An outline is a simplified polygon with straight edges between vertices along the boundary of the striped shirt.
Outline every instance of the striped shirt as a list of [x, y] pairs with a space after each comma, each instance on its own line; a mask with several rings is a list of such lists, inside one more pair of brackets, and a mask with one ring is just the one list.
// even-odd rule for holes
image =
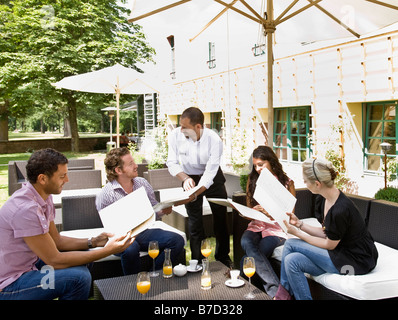
[[[119, 183], [116, 179], [107, 183], [96, 197], [96, 206], [98, 211], [110, 205], [120, 199], [124, 197], [128, 194]], [[132, 179], [133, 183], [133, 190], [136, 190], [141, 187], [144, 187], [150, 202], [152, 206], [159, 204], [155, 197], [154, 191], [152, 187], [146, 179], [139, 177], [135, 177], [137, 178]], [[159, 212], [157, 214], [157, 219], [160, 219]]]

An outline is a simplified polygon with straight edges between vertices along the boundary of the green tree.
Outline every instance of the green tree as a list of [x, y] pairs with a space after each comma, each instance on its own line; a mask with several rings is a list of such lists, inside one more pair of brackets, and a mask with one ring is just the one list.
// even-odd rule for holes
[[[152, 61], [154, 51], [147, 43], [139, 25], [127, 23], [129, 11], [124, 5], [127, 0], [91, 0], [87, 1], [69, 0], [14, 0], [0, 5], [0, 18], [2, 22], [0, 29], [0, 127], [8, 125], [8, 115], [24, 116], [28, 109], [51, 106], [62, 108], [65, 104], [71, 130], [73, 151], [79, 151], [77, 117], [78, 111], [94, 101], [98, 107], [106, 105], [113, 99], [112, 95], [98, 95], [54, 88], [51, 84], [67, 76], [93, 71], [119, 63], [125, 66], [134, 68], [137, 63]], [[0, 139], [4, 139], [4, 128], [0, 128]]]

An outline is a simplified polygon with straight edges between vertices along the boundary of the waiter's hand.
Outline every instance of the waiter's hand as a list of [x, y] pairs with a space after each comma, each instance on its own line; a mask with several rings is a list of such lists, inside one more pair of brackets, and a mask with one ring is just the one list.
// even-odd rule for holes
[[183, 187], [184, 191], [187, 191], [195, 187], [195, 185], [196, 185], [194, 180], [193, 179], [189, 177], [189, 178], [184, 181], [183, 183]]

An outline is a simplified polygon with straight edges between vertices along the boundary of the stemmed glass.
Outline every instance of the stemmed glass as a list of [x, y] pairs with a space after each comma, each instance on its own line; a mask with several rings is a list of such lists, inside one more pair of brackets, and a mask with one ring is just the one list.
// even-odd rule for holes
[[151, 285], [150, 280], [149, 273], [147, 272], [140, 272], [137, 277], [137, 284], [136, 282], [137, 289], [141, 294], [145, 295], [149, 290]]
[[210, 255], [212, 251], [211, 246], [210, 239], [203, 239], [201, 243], [201, 252], [203, 256], [204, 256], [207, 260]]
[[255, 262], [253, 257], [245, 257], [243, 265], [243, 271], [245, 274], [249, 279], [249, 284], [250, 292], [245, 295], [244, 297], [247, 299], [251, 299], [255, 298], [255, 297], [252, 290], [251, 279], [255, 272]]
[[155, 259], [159, 254], [159, 246], [157, 241], [150, 241], [149, 244], [148, 248], [148, 252], [149, 256], [153, 259], [153, 271], [149, 273], [150, 277], [155, 277], [159, 276], [159, 272], [156, 272], [155, 269]]

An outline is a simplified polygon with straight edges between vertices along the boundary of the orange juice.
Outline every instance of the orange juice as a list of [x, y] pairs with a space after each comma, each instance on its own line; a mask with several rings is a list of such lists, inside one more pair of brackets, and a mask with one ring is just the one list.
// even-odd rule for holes
[[202, 255], [206, 257], [206, 258], [210, 255], [212, 250], [210, 249], [201, 249], [201, 251]]
[[153, 249], [154, 250], [149, 250], [148, 253], [151, 258], [154, 259], [158, 256], [159, 252], [159, 250]]
[[255, 268], [251, 267], [246, 267], [248, 268], [243, 268], [243, 270], [246, 276], [250, 278], [251, 277], [253, 276], [255, 272]]
[[201, 288], [205, 290], [210, 289], [211, 289], [211, 277], [208, 275], [202, 275], [201, 280]]
[[172, 275], [172, 266], [163, 266], [163, 274], [169, 276], [167, 275]]
[[149, 291], [150, 287], [151, 286], [150, 281], [142, 281], [137, 283], [137, 289], [141, 294], [145, 294]]

